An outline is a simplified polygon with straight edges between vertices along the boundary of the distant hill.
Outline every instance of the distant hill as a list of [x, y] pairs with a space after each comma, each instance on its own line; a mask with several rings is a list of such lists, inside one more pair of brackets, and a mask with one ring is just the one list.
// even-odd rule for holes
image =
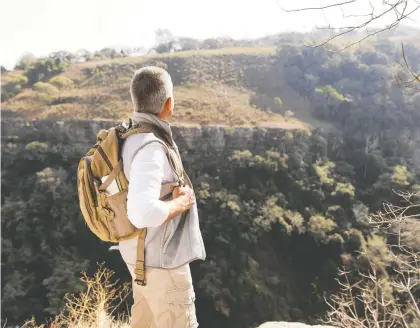
[[[331, 123], [320, 115], [314, 115], [315, 107], [319, 106], [313, 94], [317, 86], [316, 80], [326, 76], [316, 76], [306, 71], [305, 63], [313, 60], [315, 53], [323, 55], [313, 63], [321, 68], [329, 64], [327, 81], [343, 94], [352, 90], [345, 86], [340, 90], [343, 83], [360, 84], [357, 74], [342, 71], [339, 78], [332, 62], [348, 60], [357, 65], [366, 65], [373, 69], [387, 70], [387, 74], [377, 71], [376, 78], [392, 77], [396, 63], [400, 58], [400, 41], [404, 41], [411, 60], [418, 60], [414, 49], [418, 49], [417, 29], [405, 27], [386, 32], [346, 52], [326, 55], [322, 49], [312, 49], [302, 46], [303, 41], [321, 40], [328, 36], [326, 31], [316, 31], [312, 33], [284, 33], [253, 40], [217, 40], [216, 49], [202, 49], [138, 56], [125, 56], [111, 49], [104, 49], [100, 53], [111, 57], [101, 60], [99, 56], [85, 62], [74, 61], [63, 69], [58, 70], [56, 76], [65, 78], [69, 85], [45, 83], [52, 81], [38, 72], [34, 80], [27, 83], [23, 80], [28, 73], [23, 69], [2, 73], [3, 100], [2, 107], [3, 115], [24, 117], [30, 119], [59, 119], [124, 120], [129, 118], [132, 108], [129, 92], [129, 82], [134, 71], [144, 65], [156, 65], [167, 69], [173, 78], [176, 104], [174, 124], [183, 125], [212, 124], [234, 126], [277, 126], [285, 128], [330, 127]], [[335, 47], [358, 39], [361, 33], [353, 33], [335, 42]], [[207, 47], [209, 43], [196, 41], [195, 47]], [[55, 53], [53, 57], [60, 62], [65, 54]], [[293, 73], [291, 66], [297, 66], [300, 72]], [[41, 78], [41, 84], [35, 82], [37, 78]], [[342, 73], [348, 74], [343, 81]], [[283, 49], [296, 49], [291, 52]], [[295, 79], [299, 76], [300, 84]]]
[[[16, 96], [3, 103], [3, 110], [16, 112], [30, 119], [63, 119], [67, 118], [92, 119], [127, 119], [130, 115], [132, 107], [129, 92], [129, 82], [135, 70], [146, 65], [156, 65], [166, 68], [172, 75], [175, 87], [176, 114], [175, 124], [221, 124], [232, 125], [267, 124], [276, 126], [280, 124], [286, 127], [297, 127], [303, 125], [297, 120], [286, 121], [278, 112], [263, 110], [251, 101], [256, 91], [249, 87], [249, 77], [245, 76], [243, 71], [256, 65], [268, 69], [276, 48], [224, 48], [226, 49], [188, 51], [169, 54], [160, 54], [138, 57], [130, 57], [108, 60], [73, 64], [61, 74], [74, 82], [73, 88], [51, 94], [47, 98], [39, 95], [43, 93], [30, 88], [25, 88]], [[10, 72], [3, 75], [6, 82], [9, 75], [14, 74]]]

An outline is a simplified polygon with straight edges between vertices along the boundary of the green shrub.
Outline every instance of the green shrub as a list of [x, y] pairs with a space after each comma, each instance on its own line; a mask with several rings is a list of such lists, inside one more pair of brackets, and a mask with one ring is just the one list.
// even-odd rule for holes
[[70, 79], [64, 76], [56, 76], [49, 80], [49, 82], [50, 84], [58, 88], [59, 89], [69, 89], [73, 87], [74, 86], [74, 82]]
[[392, 177], [391, 178], [393, 182], [398, 184], [401, 185], [408, 185], [411, 178], [411, 175], [407, 169], [407, 167], [405, 166], [400, 165], [396, 165], [394, 168]]
[[334, 196], [338, 194], [346, 194], [352, 197], [355, 196], [355, 189], [353, 185], [349, 183], [344, 183], [338, 182], [336, 185], [335, 189], [331, 194]]
[[330, 177], [331, 171], [331, 169], [335, 167], [335, 163], [329, 161], [324, 164], [322, 164], [319, 162], [313, 164], [314, 169], [320, 180], [323, 184], [330, 185], [334, 183], [334, 179]]
[[319, 215], [315, 215], [310, 217], [308, 224], [308, 230], [316, 239], [320, 239], [321, 241], [325, 240], [329, 232], [333, 231], [336, 227], [336, 223], [330, 219], [323, 217], [325, 216]]
[[52, 96], [53, 95], [58, 94], [59, 90], [54, 86], [48, 83], [40, 82], [36, 82], [33, 87], [35, 91]]

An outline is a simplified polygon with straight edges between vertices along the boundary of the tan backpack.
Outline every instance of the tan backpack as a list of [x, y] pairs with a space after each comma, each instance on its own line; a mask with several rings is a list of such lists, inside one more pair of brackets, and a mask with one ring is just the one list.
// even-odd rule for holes
[[[91, 231], [101, 240], [109, 242], [119, 242], [133, 238], [138, 236], [137, 258], [135, 272], [135, 282], [141, 285], [146, 285], [144, 247], [147, 228], [139, 229], [132, 225], [127, 216], [127, 196], [129, 183], [124, 173], [121, 151], [124, 140], [129, 136], [136, 133], [153, 133], [165, 147], [167, 155], [178, 181], [174, 183], [168, 183], [162, 187], [161, 200], [166, 200], [172, 196], [172, 190], [176, 185], [183, 184], [184, 172], [178, 151], [171, 140], [167, 139], [155, 126], [147, 124], [132, 125], [131, 119], [128, 126], [122, 124], [107, 130], [99, 130], [96, 143], [79, 162], [77, 173], [77, 182], [80, 207], [84, 218]], [[118, 191], [112, 194], [107, 191], [111, 184], [117, 187]]]

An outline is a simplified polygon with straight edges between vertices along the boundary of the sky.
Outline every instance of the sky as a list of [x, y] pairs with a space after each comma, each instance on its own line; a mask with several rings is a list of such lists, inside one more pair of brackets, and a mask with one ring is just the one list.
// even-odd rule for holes
[[[200, 0], [43, 0], [1, 0], [0, 39], [0, 64], [12, 69], [23, 52], [30, 52], [37, 56], [44, 56], [59, 50], [75, 51], [82, 48], [93, 51], [111, 46], [150, 47], [154, 45], [155, 39], [154, 31], [158, 28], [168, 28], [175, 36], [187, 36], [201, 39], [220, 36], [229, 36], [235, 38], [254, 38], [286, 31], [308, 31], [316, 26], [347, 24], [347, 20], [343, 18], [343, 13], [338, 7], [322, 10], [287, 13], [281, 7], [286, 9], [324, 6], [334, 4], [340, 0]], [[357, 0], [343, 8], [345, 15], [367, 13], [370, 9], [368, 0]], [[420, 9], [405, 24], [420, 27]], [[382, 0], [371, 0], [375, 7], [380, 11]], [[389, 16], [377, 24], [385, 23], [393, 18]], [[412, 6], [415, 0], [408, 0]]]

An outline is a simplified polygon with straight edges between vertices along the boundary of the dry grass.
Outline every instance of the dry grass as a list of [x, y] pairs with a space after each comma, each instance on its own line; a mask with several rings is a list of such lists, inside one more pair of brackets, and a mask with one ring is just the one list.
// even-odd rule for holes
[[60, 327], [77, 328], [129, 328], [128, 317], [122, 317], [116, 318], [112, 314], [125, 300], [131, 291], [127, 284], [122, 285], [118, 285], [118, 281], [112, 281], [113, 272], [101, 266], [93, 277], [88, 277], [84, 273], [81, 279], [86, 286], [85, 290], [79, 294], [74, 294], [66, 295], [64, 299], [66, 303], [65, 307], [59, 315], [49, 323], [45, 325], [37, 325], [34, 319], [25, 323], [21, 328], [56, 328]]
[[[30, 89], [25, 89], [21, 93], [2, 104], [3, 109], [20, 113], [28, 119], [61, 119], [106, 120], [127, 120], [131, 115], [132, 107], [129, 86], [132, 70], [136, 65], [156, 58], [177, 57], [185, 58], [194, 57], [185, 67], [182, 78], [183, 82], [175, 88], [175, 97], [176, 105], [173, 125], [197, 125], [248, 126], [267, 126], [289, 128], [302, 128], [305, 124], [296, 119], [286, 120], [279, 114], [264, 110], [255, 106], [251, 101], [254, 92], [241, 86], [243, 82], [238, 80], [238, 69], [232, 59], [226, 64], [225, 58], [209, 58], [214, 56], [240, 54], [241, 55], [271, 55], [275, 53], [276, 48], [225, 48], [221, 49], [190, 51], [135, 57], [130, 57], [101, 61], [73, 64], [62, 74], [75, 81], [75, 88], [61, 91], [60, 94], [49, 96], [42, 95]], [[105, 66], [110, 63], [114, 65]], [[237, 81], [236, 85], [232, 80]]]
[[235, 126], [251, 125], [258, 125], [263, 122], [284, 122], [284, 118], [281, 115], [267, 112], [252, 106], [250, 102], [251, 92], [240, 90], [221, 84], [215, 84], [211, 85], [204, 85], [180, 87], [175, 88], [176, 104], [174, 119], [179, 124], [184, 123], [211, 124]]
[[[193, 125], [211, 124], [237, 126], [261, 125], [268, 126], [286, 126], [296, 128], [303, 127], [302, 123], [297, 120], [286, 121], [281, 115], [260, 109], [251, 104], [252, 91], [234, 88], [223, 84], [214, 83], [205, 85], [193, 85], [176, 87], [174, 91], [176, 104], [173, 122], [178, 125], [195, 124]], [[52, 101], [43, 99], [37, 92], [28, 89], [3, 104], [3, 108], [8, 110], [22, 113], [29, 119], [59, 119], [74, 118], [86, 120], [100, 120], [104, 119], [119, 120], [126, 120], [130, 117], [132, 108], [128, 87], [115, 85], [114, 87], [93, 87], [77, 88], [62, 92], [59, 100], [57, 95]]]

